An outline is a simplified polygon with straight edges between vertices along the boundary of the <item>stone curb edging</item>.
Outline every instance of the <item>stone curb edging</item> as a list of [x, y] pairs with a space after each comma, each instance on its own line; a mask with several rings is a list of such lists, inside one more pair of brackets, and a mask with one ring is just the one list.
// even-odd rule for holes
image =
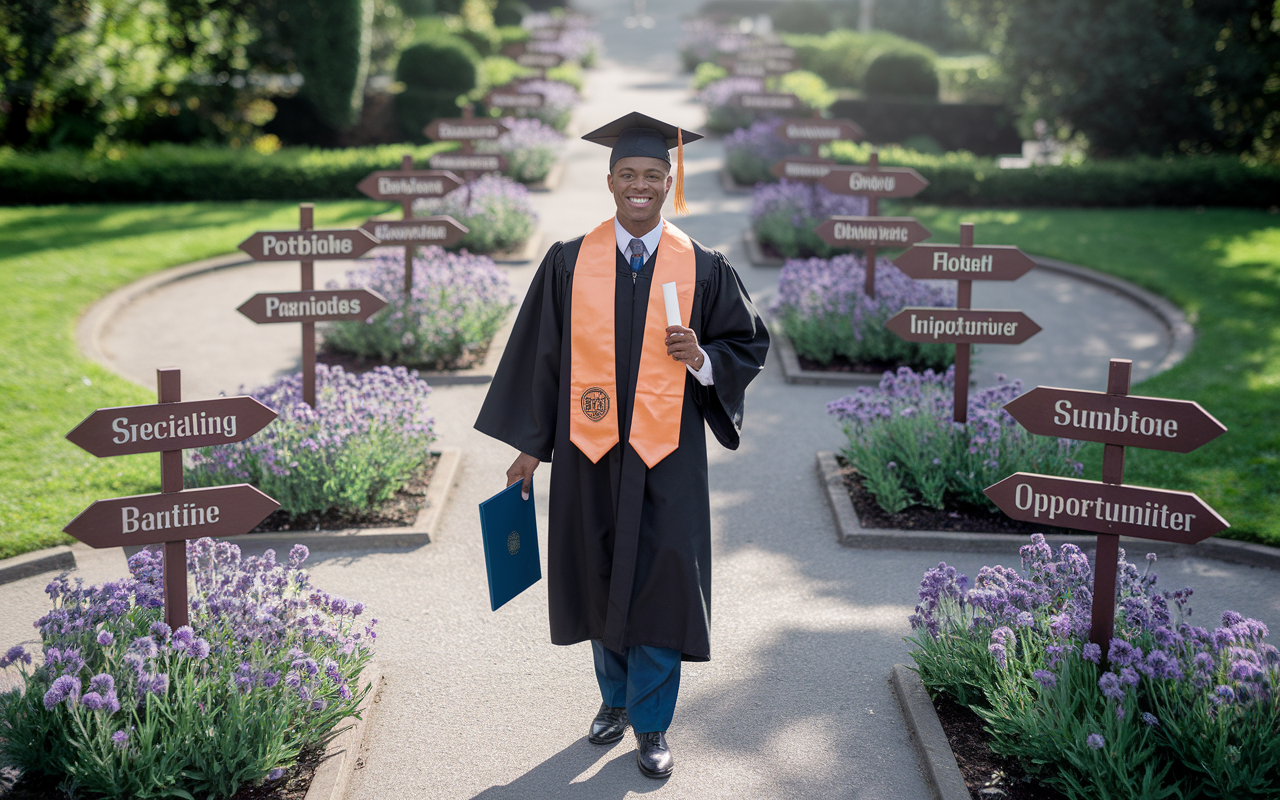
[[1191, 350], [1195, 339], [1195, 331], [1181, 310], [1175, 304], [1163, 297], [1128, 281], [1093, 269], [1050, 258], [1032, 255], [1032, 259], [1039, 267], [1064, 274], [1102, 286], [1125, 296], [1146, 308], [1160, 318], [1170, 333], [1171, 343], [1169, 351], [1153, 370], [1152, 375], [1158, 374], [1171, 368], [1183, 360]]
[[564, 160], [557, 160], [553, 165], [544, 178], [540, 181], [525, 185], [530, 192], [543, 193], [547, 193], [553, 191], [558, 188], [562, 181], [566, 170]]
[[825, 385], [850, 387], [878, 385], [882, 378], [882, 372], [866, 373], [811, 370], [804, 369], [800, 364], [794, 347], [781, 324], [771, 319], [767, 319], [771, 340], [771, 344], [777, 350], [786, 384]]
[[754, 185], [747, 185], [738, 183], [729, 170], [727, 166], [723, 166], [718, 174], [720, 186], [726, 194], [735, 195], [742, 195], [754, 193]]
[[[925, 550], [954, 550], [977, 553], [1008, 553], [1023, 543], [1021, 536], [1008, 534], [870, 529], [862, 527], [845, 486], [834, 453], [820, 450], [817, 454], [817, 472], [826, 492], [836, 522], [838, 542], [845, 546], [868, 549]], [[1212, 537], [1193, 546], [1122, 536], [1120, 546], [1131, 552], [1153, 552], [1161, 557], [1189, 557], [1210, 558], [1225, 562], [1280, 570], [1280, 549], [1258, 544]], [[1089, 553], [1096, 548], [1096, 537], [1092, 535], [1045, 534], [1045, 541], [1054, 547], [1068, 542]]]
[[743, 234], [743, 239], [750, 261], [754, 266], [771, 267], [782, 267], [785, 263], [785, 259], [777, 257], [766, 255], [752, 229], [748, 227]]
[[0, 560], [0, 585], [16, 581], [46, 572], [57, 572], [74, 569], [76, 565], [74, 554], [70, 546], [63, 545], [43, 549]]
[[240, 545], [290, 547], [295, 544], [303, 544], [310, 550], [341, 550], [386, 547], [417, 547], [430, 543], [438, 530], [443, 513], [458, 475], [462, 454], [460, 448], [442, 448], [439, 452], [439, 462], [428, 486], [425, 503], [411, 526], [310, 531], [277, 531], [229, 537], [225, 540]]
[[351, 726], [330, 741], [303, 800], [342, 800], [359, 761], [373, 705], [381, 689], [383, 676], [376, 662], [370, 662], [360, 674], [360, 683], [371, 687], [358, 708], [359, 718], [353, 715], [342, 720], [337, 727]]
[[891, 672], [890, 681], [909, 727], [914, 734], [923, 764], [926, 777], [940, 800], [968, 800], [971, 796], [959, 768], [951, 747], [927, 692], [918, 675], [906, 665], [895, 664]]

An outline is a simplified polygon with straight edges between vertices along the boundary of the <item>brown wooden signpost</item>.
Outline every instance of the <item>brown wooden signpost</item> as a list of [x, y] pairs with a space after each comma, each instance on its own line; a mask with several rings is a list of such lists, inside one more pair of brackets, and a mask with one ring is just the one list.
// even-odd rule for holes
[[273, 292], [256, 294], [236, 309], [257, 324], [297, 322], [362, 321], [376, 313], [387, 305], [386, 300], [375, 292], [363, 289], [350, 290], [328, 290], [301, 292]]
[[[444, 215], [413, 220], [413, 201], [419, 197], [439, 198], [465, 184], [455, 173], [445, 170], [414, 170], [412, 156], [403, 155], [400, 171], [378, 171], [370, 174], [357, 185], [357, 189], [374, 199], [400, 201], [404, 220], [395, 222], [370, 219], [360, 227], [381, 242], [405, 245], [404, 290], [406, 299], [411, 296], [413, 281], [412, 257], [417, 245], [432, 242], [444, 246], [454, 243], [469, 230], [449, 216]], [[460, 120], [436, 120], [426, 127], [441, 132], [439, 123], [446, 123], [442, 136], [455, 131], [447, 123], [471, 123], [470, 119]], [[505, 127], [495, 121], [491, 124], [505, 131]], [[471, 130], [464, 125], [458, 129]], [[431, 239], [425, 243], [418, 239]]]
[[803, 144], [818, 145], [836, 141], [860, 141], [865, 135], [863, 129], [851, 120], [843, 119], [797, 118], [779, 120], [777, 131], [780, 138], [784, 141]]
[[545, 70], [561, 65], [565, 59], [559, 53], [531, 52], [527, 49], [515, 57], [516, 62], [521, 66], [538, 70], [540, 74], [545, 74]]
[[957, 309], [905, 308], [885, 323], [886, 327], [908, 341], [955, 343], [956, 349], [953, 418], [955, 422], [966, 423], [970, 367], [971, 346], [975, 343], [1018, 344], [1039, 332], [1041, 328], [1019, 311], [971, 310], [972, 281], [976, 279], [991, 280], [1015, 280], [1034, 267], [1035, 263], [1017, 248], [1010, 246], [973, 246], [974, 225], [966, 222], [961, 227], [961, 245], [916, 244], [892, 262], [907, 275], [915, 279], [957, 279]]
[[818, 157], [794, 156], [778, 161], [771, 167], [770, 171], [774, 176], [788, 180], [794, 181], [817, 182], [827, 175], [837, 164], [834, 160]]
[[484, 102], [487, 107], [493, 109], [532, 109], [541, 108], [545, 103], [545, 96], [538, 92], [525, 92], [519, 90], [519, 84], [496, 88], [484, 97]]
[[429, 163], [433, 169], [442, 169], [467, 173], [491, 173], [505, 171], [509, 165], [507, 160], [502, 154], [481, 154], [464, 152], [460, 150], [446, 153], [438, 153], [430, 156]]
[[796, 62], [790, 59], [752, 59], [726, 58], [721, 60], [720, 65], [730, 71], [732, 75], [739, 77], [751, 77], [763, 79], [788, 73], [798, 69]]
[[435, 141], [452, 141], [473, 142], [477, 140], [495, 140], [509, 131], [508, 127], [496, 119], [467, 117], [463, 118], [435, 118], [424, 129], [425, 136]]
[[[287, 321], [302, 322], [302, 336], [303, 399], [309, 406], [315, 407], [315, 321], [347, 319], [340, 311], [342, 297], [338, 298], [337, 313], [328, 314], [329, 302], [336, 292], [314, 292], [314, 260], [356, 259], [379, 244], [370, 233], [360, 229], [314, 231], [313, 226], [314, 204], [304, 202], [300, 207], [300, 229], [295, 231], [257, 232], [241, 243], [238, 247], [256, 261], [300, 261], [300, 291], [292, 303], [303, 303], [302, 294], [306, 294], [307, 312]], [[268, 297], [283, 297], [282, 294], [256, 296], [239, 308], [248, 316], [246, 308], [256, 309], [255, 302], [261, 297], [265, 308]], [[379, 306], [369, 310], [364, 319], [378, 310]]]
[[1105, 443], [1102, 482], [1024, 473], [1017, 473], [985, 489], [985, 494], [1010, 518], [1097, 533], [1090, 641], [1099, 646], [1105, 660], [1114, 629], [1119, 539], [1120, 535], [1192, 545], [1227, 529], [1230, 525], [1195, 493], [1122, 485], [1126, 445], [1186, 453], [1226, 432], [1224, 426], [1195, 402], [1128, 396], [1132, 362], [1127, 359], [1111, 359], [1107, 393], [1038, 387], [1003, 407], [1030, 432], [1042, 435], [1061, 436]]
[[789, 112], [802, 110], [803, 105], [798, 96], [790, 93], [761, 92], [759, 93], [744, 93], [735, 96], [736, 104], [745, 109], [764, 112]]
[[906, 247], [931, 237], [932, 233], [913, 217], [874, 217], [834, 216], [819, 224], [814, 230], [822, 240], [833, 247], [862, 248], [891, 247]]
[[[879, 167], [878, 153], [873, 151], [870, 155], [868, 166], [833, 166], [830, 171], [819, 179], [819, 183], [830, 191], [840, 194], [867, 196], [868, 205], [868, 217], [879, 217], [879, 198], [884, 197], [912, 197], [928, 186], [928, 181], [912, 168]], [[863, 246], [866, 265], [865, 269], [864, 290], [868, 297], [875, 297], [875, 280], [878, 245]]]
[[186, 562], [186, 539], [246, 534], [279, 507], [279, 503], [248, 484], [183, 490], [182, 449], [235, 442], [249, 438], [275, 419], [277, 413], [250, 397], [232, 397], [181, 403], [181, 377], [178, 368], [157, 369], [158, 404], [97, 409], [66, 436], [71, 441], [99, 458], [155, 451], [161, 453], [161, 493], [96, 501], [66, 525], [63, 531], [94, 548], [163, 544], [165, 622], [174, 630], [189, 623]]
[[763, 45], [744, 49], [737, 52], [736, 57], [740, 60], [755, 60], [778, 59], [794, 60], [798, 57], [795, 49], [789, 47]]

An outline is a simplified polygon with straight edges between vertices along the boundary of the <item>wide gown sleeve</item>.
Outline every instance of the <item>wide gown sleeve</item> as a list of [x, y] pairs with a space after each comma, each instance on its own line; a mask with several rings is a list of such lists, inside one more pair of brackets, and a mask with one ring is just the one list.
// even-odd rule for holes
[[475, 424], [476, 429], [542, 461], [551, 461], [555, 439], [561, 369], [564, 298], [569, 276], [565, 263], [561, 244], [557, 243], [550, 248], [534, 277], [516, 320], [508, 342]]
[[737, 449], [743, 420], [745, 392], [748, 385], [763, 368], [769, 345], [769, 336], [766, 326], [735, 271], [721, 253], [712, 253], [713, 264], [702, 300], [702, 335], [700, 343], [711, 361], [714, 383], [704, 387], [693, 381], [694, 398], [701, 408], [708, 425], [720, 443], [728, 449]]

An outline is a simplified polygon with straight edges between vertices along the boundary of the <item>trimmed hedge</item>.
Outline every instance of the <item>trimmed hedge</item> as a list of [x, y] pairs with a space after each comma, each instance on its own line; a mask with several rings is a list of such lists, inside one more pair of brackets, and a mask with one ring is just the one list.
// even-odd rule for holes
[[[1164, 159], [1089, 160], [1079, 164], [1047, 165], [1021, 169], [1001, 169], [993, 159], [980, 158], [964, 152], [933, 156], [890, 146], [878, 149], [882, 166], [911, 166], [931, 183], [915, 200], [928, 203], [961, 206], [1016, 207], [1069, 207], [1184, 206], [1275, 207], [1280, 199], [1280, 167], [1247, 165], [1234, 156], [1201, 156]], [[830, 157], [844, 164], [866, 164], [872, 145], [838, 142], [827, 147]]]
[[122, 202], [330, 199], [364, 197], [356, 191], [356, 184], [373, 169], [399, 169], [402, 155], [409, 154], [424, 168], [430, 154], [453, 147], [452, 142], [421, 146], [397, 145], [331, 150], [287, 147], [267, 156], [253, 150], [167, 144], [112, 152], [120, 158], [96, 156], [76, 151], [59, 151], [29, 154], [0, 148], [0, 205], [35, 205], [69, 203]]

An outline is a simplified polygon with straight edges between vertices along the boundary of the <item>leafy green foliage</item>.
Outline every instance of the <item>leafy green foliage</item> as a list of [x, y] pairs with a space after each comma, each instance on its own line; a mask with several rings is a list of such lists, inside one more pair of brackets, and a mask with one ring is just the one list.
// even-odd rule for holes
[[368, 70], [374, 7], [371, 0], [276, 0], [289, 21], [284, 26], [293, 50], [296, 67], [306, 79], [299, 93], [313, 106], [321, 120], [336, 129], [347, 128], [358, 120]]
[[470, 44], [458, 37], [447, 35], [412, 45], [402, 53], [396, 69], [396, 79], [405, 85], [405, 90], [396, 97], [396, 113], [404, 132], [414, 140], [423, 140], [423, 128], [437, 117], [456, 117], [459, 112], [458, 100], [476, 88], [480, 56]]
[[104, 156], [68, 151], [26, 154], [0, 148], [0, 181], [6, 188], [0, 203], [44, 204], [66, 202], [122, 201], [357, 198], [362, 196], [354, 187], [373, 169], [399, 169], [402, 154], [411, 154], [418, 163], [424, 163], [432, 153], [450, 147], [446, 142], [421, 146], [392, 145], [326, 150], [300, 147], [285, 148], [268, 155], [249, 150], [222, 147], [161, 144], [144, 147], [114, 148]]
[[1007, 100], [1011, 95], [1010, 82], [995, 59], [985, 54], [967, 56], [939, 57], [936, 62], [938, 74], [940, 99], [948, 102], [995, 103]]
[[[1272, 207], [1280, 195], [1280, 166], [1251, 165], [1234, 156], [1190, 156], [1165, 158], [1089, 159], [1077, 164], [1045, 165], [1022, 169], [1002, 169], [994, 159], [978, 157], [964, 151], [930, 155], [891, 146], [876, 146], [881, 165], [915, 167], [931, 184], [916, 197], [923, 202], [985, 207], [1140, 206], [1187, 206]], [[866, 164], [873, 145], [838, 141], [823, 150], [839, 163]]]
[[934, 51], [927, 46], [884, 31], [865, 33], [847, 29], [835, 29], [823, 35], [783, 35], [784, 43], [796, 49], [801, 66], [817, 74], [833, 87], [858, 89], [863, 88], [866, 74], [872, 62], [884, 52], [914, 52], [931, 60], [935, 57]]
[[868, 68], [864, 78], [863, 89], [869, 95], [900, 95], [936, 99], [939, 91], [939, 79], [933, 59], [921, 53], [888, 51], [878, 55]]
[[948, 0], [973, 32], [980, 37], [1015, 82], [1015, 90], [1026, 99], [1028, 117], [1042, 117], [1086, 136], [1094, 154], [1110, 155], [1224, 151], [1249, 153], [1262, 160], [1275, 160], [1280, 149], [1280, 7], [1270, 0], [1201, 0], [1173, 3], [1160, 0], [1115, 0], [1103, 3], [1069, 4], [1048, 0]]

